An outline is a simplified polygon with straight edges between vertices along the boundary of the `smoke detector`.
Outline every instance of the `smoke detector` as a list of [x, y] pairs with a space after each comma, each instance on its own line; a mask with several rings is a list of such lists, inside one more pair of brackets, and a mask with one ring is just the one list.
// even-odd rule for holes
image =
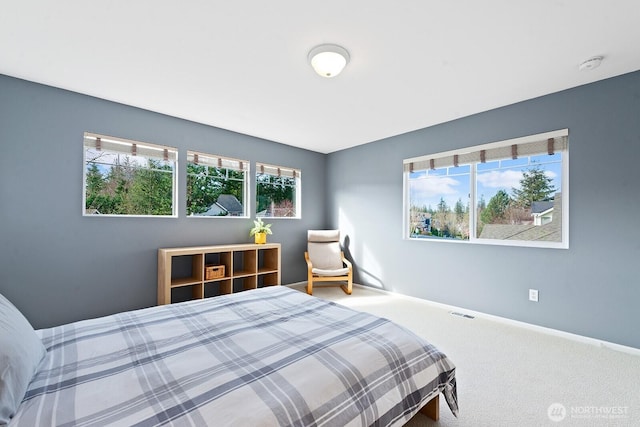
[[578, 67], [580, 71], [587, 71], [592, 70], [600, 66], [601, 62], [602, 62], [603, 58], [602, 56], [594, 56], [580, 63]]

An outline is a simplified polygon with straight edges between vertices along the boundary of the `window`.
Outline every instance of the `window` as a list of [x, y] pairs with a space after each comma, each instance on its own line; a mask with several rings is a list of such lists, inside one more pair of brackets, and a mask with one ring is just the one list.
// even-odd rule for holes
[[300, 198], [301, 174], [300, 170], [256, 163], [256, 191], [257, 195], [256, 217], [289, 218], [301, 218], [300, 205]]
[[187, 215], [203, 217], [220, 217], [224, 216], [239, 217], [248, 217], [247, 201], [249, 162], [245, 161], [196, 152], [187, 151]]
[[568, 130], [563, 130], [410, 159], [404, 160], [405, 226], [405, 237], [413, 239], [459, 241], [508, 245], [563, 248], [568, 248]]
[[176, 184], [177, 152], [175, 148], [89, 133], [84, 134], [84, 182], [83, 215], [149, 216], [176, 216]]

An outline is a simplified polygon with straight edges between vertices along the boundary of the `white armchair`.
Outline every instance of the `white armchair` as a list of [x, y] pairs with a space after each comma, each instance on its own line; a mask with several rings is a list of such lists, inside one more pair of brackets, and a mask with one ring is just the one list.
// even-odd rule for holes
[[344, 282], [340, 285], [344, 292], [350, 295], [352, 292], [352, 264], [345, 258], [340, 246], [340, 234], [339, 230], [308, 230], [308, 237], [307, 250], [305, 253], [305, 258], [308, 268], [307, 294], [312, 295], [313, 287], [313, 282]]

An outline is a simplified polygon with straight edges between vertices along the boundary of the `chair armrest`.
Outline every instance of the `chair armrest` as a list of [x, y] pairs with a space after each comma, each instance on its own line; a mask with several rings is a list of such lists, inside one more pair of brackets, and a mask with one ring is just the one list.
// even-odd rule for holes
[[342, 262], [350, 269], [352, 269], [352, 263], [348, 260], [346, 258], [343, 252], [341, 252], [341, 254]]
[[307, 262], [308, 272], [310, 273], [313, 267], [312, 264], [311, 260], [309, 258], [308, 252], [306, 252], [304, 253], [306, 264]]

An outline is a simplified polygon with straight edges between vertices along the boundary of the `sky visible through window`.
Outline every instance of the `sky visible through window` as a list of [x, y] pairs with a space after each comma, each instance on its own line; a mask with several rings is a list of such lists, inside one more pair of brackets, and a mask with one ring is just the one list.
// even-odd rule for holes
[[[562, 185], [561, 181], [562, 153], [558, 152], [552, 155], [547, 154], [515, 159], [507, 159], [477, 164], [476, 189], [476, 194], [478, 202], [483, 199], [487, 203], [499, 190], [503, 190], [510, 194], [513, 188], [519, 188], [523, 173], [533, 168], [539, 168], [545, 171], [545, 175], [552, 179], [552, 183], [557, 192], [561, 191]], [[442, 199], [448, 207], [454, 207], [460, 200], [466, 208], [469, 202], [470, 190], [470, 165], [460, 165], [456, 167], [441, 168], [433, 170], [424, 170], [412, 172], [409, 177], [411, 205], [437, 210]]]
[[417, 171], [410, 174], [410, 195], [411, 205], [436, 210], [443, 199], [448, 207], [454, 206], [460, 199], [465, 207], [469, 202], [470, 184], [470, 165], [464, 165], [456, 167], [452, 167], [429, 170]]
[[562, 187], [561, 182], [562, 154], [559, 152], [552, 155], [547, 154], [535, 156], [519, 158], [514, 160], [510, 159], [477, 164], [477, 175], [476, 180], [477, 188], [476, 192], [478, 200], [484, 199], [487, 203], [500, 190], [504, 190], [511, 195], [513, 188], [520, 188], [520, 181], [523, 177], [523, 173], [532, 169], [538, 168], [544, 171], [546, 177], [552, 179], [551, 183], [556, 190], [556, 192], [560, 192]]

